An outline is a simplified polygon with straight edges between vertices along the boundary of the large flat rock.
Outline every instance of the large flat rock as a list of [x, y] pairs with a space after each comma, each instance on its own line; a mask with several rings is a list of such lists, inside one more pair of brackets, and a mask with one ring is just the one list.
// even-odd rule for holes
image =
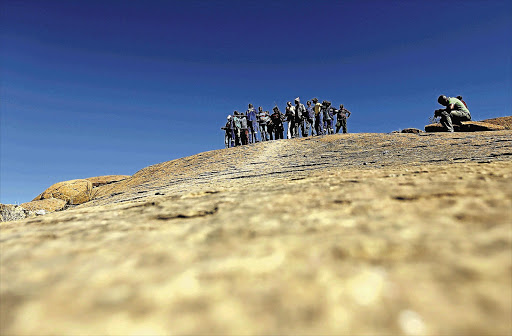
[[354, 134], [276, 141], [208, 152], [143, 168], [127, 180], [97, 187], [97, 198], [72, 209], [16, 222], [0, 223], [0, 334], [41, 334], [134, 335], [205, 334], [440, 335], [506, 335], [512, 333], [512, 273], [512, 183], [512, 132], [508, 131], [468, 133]]
[[[498, 124], [490, 123], [475, 121], [466, 121], [461, 123], [461, 125], [453, 124], [455, 132], [470, 132], [491, 131], [498, 131], [505, 130], [504, 126]], [[446, 132], [446, 129], [439, 123], [434, 124], [430, 124], [425, 126], [425, 132]]]

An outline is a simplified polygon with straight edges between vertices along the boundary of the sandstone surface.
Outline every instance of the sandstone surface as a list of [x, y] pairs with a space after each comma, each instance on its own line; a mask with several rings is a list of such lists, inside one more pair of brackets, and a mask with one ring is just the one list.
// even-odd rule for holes
[[48, 212], [52, 212], [64, 209], [67, 203], [65, 200], [54, 198], [47, 198], [45, 199], [32, 201], [21, 204], [22, 207], [26, 209], [31, 211], [44, 210]]
[[[496, 123], [489, 123], [478, 121], [465, 121], [460, 123], [462, 125], [453, 124], [455, 132], [468, 132], [489, 131], [494, 131], [505, 130], [505, 127]], [[434, 124], [430, 124], [425, 126], [425, 132], [446, 132], [445, 128], [439, 123]]]
[[105, 175], [107, 176], [102, 176], [86, 178], [86, 180], [90, 181], [91, 182], [93, 187], [97, 187], [99, 186], [113, 183], [118, 182], [130, 177], [129, 175]]
[[503, 117], [500, 117], [482, 120], [482, 122], [494, 124], [503, 126], [505, 129], [510, 130], [512, 129], [512, 116], [507, 116]]
[[208, 152], [147, 167], [121, 182], [96, 187], [96, 199], [67, 210], [16, 222], [0, 223], [0, 334], [27, 334], [148, 335], [189, 334], [455, 335], [510, 335], [512, 324], [512, 131], [470, 133], [370, 134], [350, 134], [275, 141]]
[[92, 197], [92, 189], [93, 187], [91, 181], [83, 179], [74, 179], [76, 180], [65, 181], [57, 183], [51, 186], [33, 200], [34, 201], [54, 198], [63, 200], [70, 204], [81, 204], [90, 201]]

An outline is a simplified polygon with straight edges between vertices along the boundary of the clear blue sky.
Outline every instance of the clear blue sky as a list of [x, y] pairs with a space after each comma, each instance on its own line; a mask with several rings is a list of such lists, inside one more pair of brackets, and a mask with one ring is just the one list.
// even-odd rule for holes
[[438, 94], [463, 95], [475, 120], [511, 114], [512, 88], [512, 1], [418, 1], [414, 0], [342, 1], [90, 1], [46, 1], [0, 0], [0, 126], [1, 136], [0, 203], [20, 203], [28, 201], [54, 183], [71, 179], [113, 174], [131, 174], [149, 165], [223, 147], [222, 126], [227, 115], [236, 109], [245, 111], [248, 102], [270, 110], [276, 101], [283, 111], [285, 102], [299, 96], [304, 100], [314, 97], [344, 104], [353, 113], [349, 121], [349, 132], [387, 132], [408, 127], [422, 128], [437, 107]]

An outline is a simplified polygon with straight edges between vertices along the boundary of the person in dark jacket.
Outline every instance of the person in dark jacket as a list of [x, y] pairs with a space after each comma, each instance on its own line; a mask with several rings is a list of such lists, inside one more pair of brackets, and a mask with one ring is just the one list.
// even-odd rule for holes
[[229, 148], [234, 146], [234, 127], [232, 118], [231, 114], [227, 116], [227, 121], [224, 127], [220, 128], [225, 131], [225, 148]]
[[340, 104], [339, 108], [336, 113], [337, 120], [336, 127], [336, 133], [338, 133], [341, 127], [343, 131], [343, 133], [347, 133], [347, 118], [351, 116], [351, 112], [346, 109], [345, 109], [343, 104]]
[[275, 139], [283, 139], [284, 137], [284, 129], [283, 122], [285, 119], [284, 115], [282, 114], [277, 106], [273, 107], [273, 112], [270, 116], [271, 121], [273, 126], [274, 138]]

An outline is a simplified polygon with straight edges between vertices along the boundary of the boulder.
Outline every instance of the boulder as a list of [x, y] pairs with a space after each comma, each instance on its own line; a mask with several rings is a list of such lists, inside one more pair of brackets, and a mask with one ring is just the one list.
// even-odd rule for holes
[[52, 212], [64, 209], [67, 203], [65, 200], [54, 198], [49, 198], [47, 199], [37, 200], [21, 204], [22, 207], [28, 210], [33, 211], [44, 210], [47, 212]]
[[93, 187], [95, 187], [112, 183], [118, 182], [126, 179], [130, 177], [132, 177], [128, 175], [109, 175], [105, 176], [101, 176], [87, 178], [85, 179], [91, 182]]
[[34, 212], [33, 212], [22, 207], [22, 206], [10, 204], [0, 204], [0, 222], [14, 221], [23, 219], [29, 217], [35, 216]]
[[415, 128], [407, 128], [402, 130], [401, 129], [401, 133], [415, 133], [413, 134], [423, 133], [423, 131], [419, 129]]
[[85, 179], [76, 179], [57, 183], [51, 186], [33, 200], [34, 201], [54, 198], [66, 201], [67, 204], [73, 204], [75, 205], [84, 203], [90, 201], [92, 197], [92, 182]]
[[[462, 125], [453, 124], [455, 132], [468, 132], [489, 131], [498, 131], [506, 129], [503, 126], [494, 124], [476, 121], [465, 121], [460, 124]], [[425, 126], [425, 132], [446, 132], [446, 129], [439, 123], [434, 124], [430, 124]]]

